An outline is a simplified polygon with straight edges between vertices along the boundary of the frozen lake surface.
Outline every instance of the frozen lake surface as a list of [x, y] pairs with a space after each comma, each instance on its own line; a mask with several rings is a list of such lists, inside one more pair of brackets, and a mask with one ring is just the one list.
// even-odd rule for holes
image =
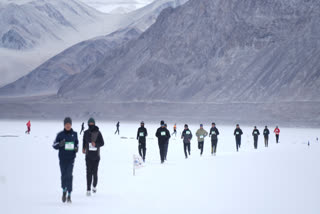
[[[58, 132], [63, 129], [63, 121], [32, 121], [31, 135], [24, 134], [26, 121], [0, 121], [0, 145], [1, 149], [0, 162], [0, 195], [1, 213], [33, 213], [58, 213], [65, 212], [70, 214], [77, 213], [137, 213], [141, 214], [180, 213], [186, 214], [190, 213], [217, 214], [229, 213], [244, 214], [296, 214], [320, 214], [319, 196], [320, 190], [320, 144], [316, 140], [319, 134], [319, 129], [301, 128], [289, 128], [281, 127], [280, 144], [276, 144], [274, 134], [270, 135], [269, 148], [264, 148], [263, 137], [259, 136], [259, 144], [257, 152], [253, 148], [252, 127], [241, 127], [244, 132], [241, 151], [237, 153], [235, 149], [235, 142], [233, 134], [234, 127], [217, 124], [220, 133], [216, 158], [211, 156], [210, 139], [206, 138], [204, 155], [200, 158], [200, 152], [197, 147], [196, 137], [192, 140], [191, 157], [185, 160], [182, 141], [180, 135], [184, 124], [178, 124], [178, 136], [171, 138], [169, 146], [168, 160], [164, 165], [160, 164], [159, 150], [155, 136], [158, 123], [149, 124], [146, 120], [146, 128], [148, 129], [146, 165], [137, 171], [136, 176], [132, 176], [132, 154], [138, 154], [136, 137], [136, 133], [140, 120], [135, 123], [120, 123], [120, 135], [114, 135], [116, 121], [113, 123], [96, 121], [104, 137], [105, 145], [101, 150], [101, 160], [99, 168], [99, 181], [97, 194], [86, 198], [86, 180], [85, 161], [83, 153], [78, 153], [75, 163], [72, 199], [72, 205], [61, 204], [60, 174], [58, 152], [52, 148], [52, 144]], [[79, 133], [81, 125], [80, 121], [73, 123], [73, 129]], [[189, 124], [191, 130], [194, 135], [199, 125]], [[168, 123], [170, 133], [174, 123]], [[208, 132], [211, 124], [204, 124]], [[264, 127], [258, 127], [261, 133]], [[79, 140], [82, 146], [82, 135]], [[273, 132], [273, 125], [269, 130]]]

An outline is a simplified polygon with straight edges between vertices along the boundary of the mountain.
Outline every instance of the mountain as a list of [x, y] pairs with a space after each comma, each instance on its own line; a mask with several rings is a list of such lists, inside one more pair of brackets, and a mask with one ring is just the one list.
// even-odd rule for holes
[[124, 20], [128, 20], [120, 26], [128, 26], [117, 31], [107, 36], [99, 37], [83, 42], [81, 42], [69, 48], [48, 60], [25, 76], [10, 84], [0, 89], [0, 95], [21, 96], [25, 96], [45, 94], [56, 94], [64, 80], [74, 74], [80, 73], [88, 68], [91, 70], [101, 62], [110, 51], [119, 47], [129, 40], [136, 39], [141, 32], [147, 26], [152, 24], [155, 20], [149, 18], [158, 16], [164, 7], [176, 6], [185, 1], [177, 0], [162, 0], [141, 9], [136, 13], [128, 14]]
[[107, 56], [108, 53], [132, 39], [136, 38], [142, 33], [136, 29], [126, 29], [124, 30], [120, 30], [109, 35], [95, 38], [90, 40], [84, 41], [69, 48], [49, 60], [24, 77], [20, 78], [16, 84], [10, 84], [2, 89], [1, 88], [0, 94], [9, 94], [18, 96], [35, 94], [39, 95], [56, 94], [59, 88], [62, 86], [63, 82], [71, 76], [78, 73], [95, 68], [103, 58]]
[[102, 21], [103, 15], [92, 8], [80, 2], [73, 0], [63, 1], [65, 0], [43, 0], [37, 1], [33, 0], [25, 1], [5, 1], [0, 4], [0, 47], [5, 48], [18, 50], [29, 49], [47, 41], [63, 40], [65, 39], [64, 35], [67, 33], [78, 32], [85, 26], [98, 22], [98, 20]]
[[163, 10], [155, 23], [137, 39], [114, 51], [99, 65], [92, 71], [74, 75], [67, 80], [68, 84], [63, 84], [59, 91], [59, 96], [80, 98], [87, 97], [93, 97], [111, 102], [148, 102], [157, 101], [191, 103], [205, 102], [210, 103], [236, 103], [240, 102], [249, 103], [267, 103], [316, 101], [320, 100], [320, 31], [320, 2], [316, 0], [214, 0], [191, 0], [182, 6], [175, 9], [171, 8]]

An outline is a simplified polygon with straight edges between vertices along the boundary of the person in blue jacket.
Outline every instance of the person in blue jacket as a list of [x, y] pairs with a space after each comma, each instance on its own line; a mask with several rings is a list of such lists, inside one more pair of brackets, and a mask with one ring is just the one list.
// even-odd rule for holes
[[59, 150], [59, 155], [61, 175], [61, 186], [63, 191], [62, 200], [64, 204], [67, 200], [67, 203], [71, 203], [72, 182], [73, 180], [73, 171], [74, 163], [76, 156], [77, 151], [78, 153], [78, 141], [77, 132], [73, 131], [72, 126], [72, 121], [70, 117], [64, 118], [64, 130], [58, 133], [53, 145], [53, 149]]

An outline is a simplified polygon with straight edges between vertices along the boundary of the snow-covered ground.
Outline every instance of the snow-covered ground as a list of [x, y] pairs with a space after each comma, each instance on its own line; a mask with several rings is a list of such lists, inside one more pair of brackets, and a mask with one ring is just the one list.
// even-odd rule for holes
[[[106, 143], [101, 152], [101, 159], [99, 173], [98, 193], [90, 198], [85, 196], [86, 190], [85, 165], [84, 155], [78, 153], [75, 164], [74, 173], [74, 191], [72, 195], [73, 205], [62, 204], [61, 200], [60, 177], [58, 154], [51, 146], [56, 135], [63, 127], [62, 121], [32, 121], [32, 130], [30, 135], [24, 135], [26, 121], [0, 121], [0, 144], [1, 148], [0, 163], [0, 195], [1, 213], [59, 213], [63, 211], [70, 214], [75, 213], [153, 213], [213, 213], [260, 214], [264, 213], [283, 214], [316, 214], [320, 213], [319, 195], [320, 189], [320, 172], [319, 168], [320, 158], [320, 144], [315, 140], [319, 133], [319, 129], [299, 128], [287, 128], [281, 127], [280, 144], [275, 144], [275, 137], [271, 135], [269, 148], [263, 148], [263, 137], [259, 137], [259, 147], [257, 151], [253, 150], [252, 127], [242, 127], [244, 133], [241, 151], [236, 154], [233, 133], [234, 127], [218, 125], [221, 134], [219, 138], [217, 157], [210, 156], [210, 141], [206, 138], [204, 156], [200, 157], [195, 138], [192, 142], [192, 153], [190, 159], [184, 159], [183, 147], [179, 136], [172, 138], [169, 145], [168, 162], [163, 165], [160, 164], [159, 151], [155, 134], [158, 123], [149, 124], [146, 120], [146, 127], [149, 133], [147, 141], [147, 158], [145, 167], [137, 170], [135, 178], [132, 174], [132, 156], [137, 153], [136, 131], [140, 123], [120, 123], [120, 136], [114, 134], [116, 121], [109, 123], [97, 120], [97, 124], [102, 132]], [[79, 120], [73, 124], [74, 130], [79, 131], [81, 124]], [[191, 129], [194, 134], [199, 125], [191, 125]], [[183, 124], [178, 124], [178, 135], [182, 130]], [[209, 129], [211, 124], [206, 124], [205, 129]], [[170, 132], [173, 124], [169, 122]], [[309, 139], [311, 143], [309, 148], [307, 144]], [[263, 127], [259, 127], [261, 132]]]

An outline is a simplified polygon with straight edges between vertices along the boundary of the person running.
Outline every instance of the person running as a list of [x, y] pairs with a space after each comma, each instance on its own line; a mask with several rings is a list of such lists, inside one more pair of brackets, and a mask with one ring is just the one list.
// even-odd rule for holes
[[142, 125], [138, 128], [137, 135], [137, 141], [138, 139], [139, 144], [138, 148], [139, 154], [142, 158], [143, 160], [143, 162], [145, 162], [146, 152], [146, 138], [148, 135], [147, 130], [144, 126], [144, 122], [142, 121], [140, 125]]
[[63, 191], [62, 200], [64, 204], [67, 200], [67, 203], [71, 203], [71, 197], [73, 177], [73, 171], [74, 163], [76, 156], [77, 151], [78, 153], [78, 141], [77, 132], [73, 131], [72, 126], [72, 121], [70, 117], [64, 118], [64, 130], [58, 133], [53, 145], [53, 149], [59, 150], [59, 156], [61, 175], [61, 186]]
[[85, 154], [86, 166], [87, 188], [87, 196], [91, 196], [91, 184], [93, 187], [92, 192], [95, 193], [97, 192], [98, 176], [98, 170], [100, 159], [100, 148], [104, 146], [104, 140], [99, 128], [96, 124], [94, 118], [90, 118], [88, 121], [88, 129], [84, 132], [83, 141], [83, 154]]
[[276, 143], [279, 143], [279, 140], [280, 130], [277, 125], [274, 131], [276, 138]]
[[202, 156], [204, 147], [204, 139], [208, 134], [208, 132], [207, 131], [203, 129], [203, 124], [200, 124], [200, 128], [197, 130], [196, 134], [198, 141], [198, 148], [200, 151], [200, 156]]
[[31, 124], [30, 120], [29, 120], [26, 125], [27, 127], [27, 131], [24, 133], [29, 134], [30, 134], [31, 128]]
[[212, 126], [210, 130], [209, 137], [211, 136], [211, 154], [215, 156], [216, 154], [218, 140], [219, 130], [216, 128], [216, 124], [214, 123], [212, 123]]
[[117, 134], [119, 135], [120, 134], [119, 130], [120, 124], [119, 120], [116, 125], [116, 130], [115, 134], [119, 133]]
[[165, 159], [165, 144], [167, 143], [171, 136], [170, 137], [170, 132], [168, 130], [165, 126], [164, 120], [160, 122], [161, 126], [161, 127], [157, 129], [156, 136], [158, 138], [158, 142], [160, 153], [161, 164], [163, 164]]
[[[190, 157], [191, 153], [191, 149], [190, 145], [191, 145], [192, 134], [190, 130], [189, 129], [187, 124], [185, 124], [183, 133], [182, 134], [181, 139], [183, 139], [184, 149], [184, 151], [186, 159], [188, 158], [188, 154], [189, 154]], [[188, 153], [187, 152], [188, 150]]]
[[266, 125], [263, 133], [264, 137], [265, 147], [268, 147], [269, 134], [270, 134], [269, 130], [267, 126]]
[[[167, 161], [168, 148], [169, 144], [169, 139], [168, 139], [164, 146], [165, 152], [164, 150], [165, 154], [164, 160]], [[167, 128], [167, 124], [165, 124], [165, 128]]]
[[80, 135], [81, 135], [84, 130], [84, 123], [83, 121], [81, 128]]
[[258, 147], [258, 138], [260, 134], [260, 133], [256, 126], [254, 126], [254, 130], [253, 130], [252, 134], [254, 138], [254, 148], [257, 149]]
[[173, 129], [174, 130], [172, 134], [173, 135], [174, 133], [176, 137], [177, 134], [177, 129], [176, 131], [177, 127], [176, 124], [174, 124]]
[[238, 153], [240, 146], [241, 148], [241, 136], [243, 133], [241, 129], [240, 128], [239, 124], [237, 124], [236, 127], [235, 131], [234, 129], [234, 134], [236, 141], [236, 147]]

